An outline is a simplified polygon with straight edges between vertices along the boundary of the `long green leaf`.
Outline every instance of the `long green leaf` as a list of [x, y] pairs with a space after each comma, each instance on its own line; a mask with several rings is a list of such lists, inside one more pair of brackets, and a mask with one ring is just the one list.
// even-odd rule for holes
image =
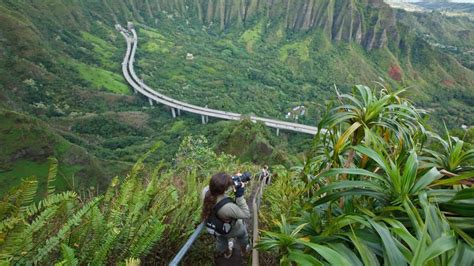
[[377, 163], [384, 171], [388, 173], [389, 171], [389, 165], [386, 160], [375, 151], [369, 148], [359, 145], [357, 146], [355, 146], [354, 149], [359, 152], [366, 155]]
[[443, 176], [435, 167], [434, 167], [429, 170], [429, 171], [419, 178], [415, 185], [412, 188], [410, 192], [412, 194], [416, 193], [422, 189], [426, 188], [428, 186], [436, 180], [437, 180]]
[[369, 249], [370, 248], [366, 245], [352, 232], [351, 236], [350, 234], [349, 236], [352, 242], [356, 248], [365, 266], [366, 265], [375, 266], [379, 265], [379, 263], [373, 251]]
[[460, 181], [474, 177], [474, 171], [468, 171], [470, 172], [466, 172], [454, 177], [449, 178], [435, 181], [434, 184], [435, 185], [453, 185], [460, 184]]
[[450, 236], [442, 236], [434, 241], [427, 249], [423, 251], [422, 260], [423, 264], [427, 263], [429, 261], [450, 250], [455, 248], [456, 246], [456, 240], [454, 237]]
[[363, 124], [356, 122], [350, 126], [339, 138], [337, 142], [334, 147], [334, 152], [335, 154], [339, 154], [341, 151], [343, 146], [346, 142], [349, 137]]
[[385, 194], [387, 193], [372, 191], [374, 190], [360, 189], [351, 189], [346, 191], [331, 193], [312, 203], [316, 206], [320, 205], [324, 203], [338, 199], [341, 197], [350, 196], [366, 196], [374, 198], [384, 203], [387, 203], [389, 199], [389, 195]]
[[382, 220], [386, 222], [391, 226], [391, 231], [393, 232], [400, 237], [403, 241], [407, 243], [411, 250], [415, 249], [417, 244], [417, 240], [408, 230], [402, 223], [396, 220], [386, 218]]
[[332, 249], [325, 246], [309, 242], [299, 240], [298, 243], [306, 246], [312, 249], [318, 253], [319, 254], [332, 265], [350, 265], [350, 263], [340, 254]]
[[418, 168], [418, 164], [416, 152], [412, 151], [411, 151], [409, 156], [405, 164], [403, 174], [402, 173], [403, 178], [402, 181], [403, 183], [401, 184], [403, 188], [402, 191], [406, 192], [410, 191], [410, 190], [415, 182]]
[[462, 200], [470, 199], [474, 199], [474, 188], [467, 188], [469, 189], [464, 189], [456, 193], [456, 194], [451, 200], [451, 201]]
[[288, 258], [289, 260], [297, 263], [297, 265], [306, 266], [323, 266], [324, 264], [313, 256], [306, 254], [301, 251], [297, 250], [290, 250], [288, 254]]
[[315, 196], [321, 195], [321, 194], [335, 190], [344, 189], [352, 189], [359, 188], [370, 189], [374, 191], [380, 192], [384, 191], [383, 187], [378, 186], [378, 185], [368, 181], [352, 181], [347, 180], [343, 181], [339, 181], [323, 187], [315, 193]]
[[459, 242], [456, 248], [455, 253], [451, 258], [448, 264], [449, 266], [470, 265], [474, 265], [474, 248], [470, 247], [465, 244], [461, 242]]
[[392, 236], [384, 224], [383, 226], [374, 221], [370, 220], [369, 221], [374, 229], [376, 230], [380, 237], [382, 241], [384, 248], [384, 253], [387, 258], [389, 263], [392, 265], [406, 265], [407, 263], [404, 256], [400, 251], [397, 246]]

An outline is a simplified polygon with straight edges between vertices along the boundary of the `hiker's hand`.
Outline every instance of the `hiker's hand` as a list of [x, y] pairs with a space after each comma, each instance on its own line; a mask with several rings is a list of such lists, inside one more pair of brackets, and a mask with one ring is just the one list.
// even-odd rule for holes
[[244, 184], [242, 184], [242, 185], [236, 188], [235, 189], [235, 197], [237, 198], [243, 196], [243, 195], [245, 191]]

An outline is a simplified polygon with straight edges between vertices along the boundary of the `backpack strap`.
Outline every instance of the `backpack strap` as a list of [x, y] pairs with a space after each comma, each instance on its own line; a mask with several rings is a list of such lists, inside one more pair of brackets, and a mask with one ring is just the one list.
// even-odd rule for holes
[[226, 197], [221, 200], [213, 207], [213, 211], [217, 217], [217, 212], [225, 205], [229, 203], [234, 202], [234, 200], [233, 199], [229, 197]]

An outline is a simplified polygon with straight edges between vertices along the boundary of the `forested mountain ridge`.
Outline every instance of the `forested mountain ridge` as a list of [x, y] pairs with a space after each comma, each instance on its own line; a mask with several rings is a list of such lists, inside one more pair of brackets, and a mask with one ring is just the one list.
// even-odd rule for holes
[[220, 30], [235, 26], [241, 26], [254, 20], [263, 13], [270, 19], [269, 23], [282, 19], [287, 30], [309, 30], [315, 28], [320, 28], [329, 35], [331, 40], [342, 40], [361, 44], [369, 50], [375, 47], [387, 46], [388, 36], [395, 38], [397, 34], [395, 26], [395, 21], [392, 10], [388, 8], [382, 1], [335, 0], [323, 1], [297, 1], [285, 0], [263, 1], [257, 0], [245, 1], [241, 0], [235, 1], [178, 1], [156, 1], [155, 6], [144, 0], [145, 9], [152, 14], [153, 10], [164, 11], [172, 14], [176, 12], [187, 17], [197, 17], [202, 24], [218, 23]]
[[[116, 23], [122, 23], [129, 20], [160, 28], [167, 27], [172, 32], [172, 27], [185, 28], [198, 27], [198, 21], [210, 35], [231, 36], [241, 35], [239, 39], [250, 53], [254, 50], [263, 57], [272, 58], [271, 49], [279, 48], [279, 58], [291, 65], [305, 63], [307, 56], [299, 56], [299, 62], [292, 63], [291, 57], [285, 56], [288, 52], [300, 55], [309, 54], [310, 61], [323, 61], [322, 70], [309, 65], [301, 67], [313, 69], [312, 74], [323, 77], [312, 82], [317, 90], [324, 90], [326, 86], [371, 82], [381, 77], [395, 85], [414, 87], [420, 99], [430, 104], [440, 90], [448, 89], [445, 99], [454, 97], [466, 105], [471, 105], [474, 76], [471, 70], [465, 68], [454, 58], [429, 45], [410, 25], [423, 25], [415, 15], [397, 16], [396, 12], [381, 0], [338, 0], [316, 1], [312, 0], [298, 1], [285, 0], [265, 1], [223, 1], [184, 0], [164, 1], [137, 0], [131, 1], [56, 1], [45, 3], [3, 0], [1, 4], [2, 28], [0, 41], [5, 48], [1, 60], [5, 73], [2, 83], [8, 89], [1, 94], [5, 100], [1, 103], [19, 104], [5, 96], [22, 92], [9, 90], [15, 87], [26, 87], [23, 80], [33, 77], [43, 77], [50, 82], [65, 83], [46, 86], [47, 91], [51, 87], [64, 87], [91, 86], [83, 79], [92, 79], [86, 69], [87, 65], [102, 68], [101, 76], [109, 76], [108, 82], [93, 82], [95, 87], [103, 87], [113, 92], [128, 93], [122, 78], [117, 75], [117, 64], [123, 42], [111, 27]], [[449, 26], [449, 31], [456, 30], [456, 25], [463, 25], [463, 32], [456, 33], [469, 43], [473, 36], [467, 21], [456, 21]], [[427, 32], [423, 27], [422, 34], [433, 33], [438, 42], [454, 38], [447, 30], [441, 33], [432, 28]], [[352, 68], [354, 61], [361, 61], [362, 67], [360, 71]], [[331, 63], [338, 60], [347, 60], [338, 64], [334, 74]], [[328, 59], [320, 57], [330, 53], [331, 49], [335, 52]], [[306, 72], [300, 68], [289, 68], [293, 72]], [[299, 79], [309, 74], [304, 73], [291, 78]], [[463, 116], [464, 123], [469, 123], [469, 116]], [[365, 51], [356, 51], [359, 44]], [[67, 97], [62, 97], [61, 102], [68, 102]], [[325, 67], [329, 72], [321, 72]], [[308, 76], [303, 81], [311, 80]], [[77, 70], [81, 75], [76, 77]]]

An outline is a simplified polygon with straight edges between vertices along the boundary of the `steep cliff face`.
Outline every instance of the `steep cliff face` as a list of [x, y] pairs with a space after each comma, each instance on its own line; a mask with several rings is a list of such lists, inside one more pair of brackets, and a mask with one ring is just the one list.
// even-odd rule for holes
[[[7, 90], [3, 95], [1, 88], [24, 87], [23, 81], [33, 77], [44, 82], [59, 76], [70, 77], [77, 72], [68, 72], [63, 63], [84, 72], [83, 76], [92, 79], [80, 64], [74, 64], [74, 60], [87, 65], [99, 65], [107, 70], [104, 77], [116, 71], [114, 63], [120, 60], [123, 41], [112, 25], [129, 21], [141, 23], [137, 28], [144, 29], [145, 24], [161, 31], [170, 31], [170, 41], [177, 39], [180, 31], [189, 38], [197, 39], [196, 34], [207, 34], [198, 45], [190, 43], [190, 47], [207, 46], [208, 36], [220, 36], [214, 42], [225, 48], [221, 53], [228, 54], [227, 58], [237, 58], [240, 53], [234, 46], [244, 46], [247, 53], [253, 56], [264, 56], [266, 60], [278, 59], [275, 65], [284, 64], [290, 68], [292, 75], [305, 79], [303, 73], [317, 73], [318, 79], [307, 78], [323, 87], [327, 84], [367, 83], [384, 76], [403, 86], [417, 85], [420, 94], [430, 90], [435, 96], [441, 87], [462, 91], [457, 98], [465, 99], [474, 81], [472, 70], [466, 69], [454, 59], [439, 51], [441, 44], [455, 45], [468, 43], [470, 23], [450, 20], [449, 24], [441, 16], [437, 24], [450, 27], [431, 26], [433, 19], [420, 20], [413, 15], [399, 16], [381, 0], [58, 0], [43, 1], [25, 0], [1, 0], [0, 8], [0, 48], [0, 67], [3, 78], [0, 82], [0, 100], [15, 90]], [[447, 44], [426, 40], [427, 33], [434, 32], [436, 37], [460, 28], [464, 23], [466, 27]], [[179, 44], [173, 44], [173, 50], [180, 49], [184, 40]], [[358, 45], [344, 45], [348, 43], [359, 44], [367, 51], [360, 50]], [[152, 52], [158, 51], [154, 45], [147, 49]], [[463, 53], [458, 53], [460, 58], [468, 58]], [[173, 87], [174, 80], [167, 79]], [[470, 51], [470, 46], [466, 44], [466, 51]], [[235, 44], [229, 45], [220, 45], [228, 42]], [[200, 53], [202, 49], [196, 49], [195, 53]], [[116, 51], [115, 55], [107, 51]], [[65, 87], [57, 85], [58, 89]]]
[[[331, 40], [338, 41], [354, 42], [362, 45], [368, 50], [386, 46], [389, 41], [397, 41], [396, 19], [392, 9], [381, 0], [108, 0], [64, 1], [58, 0], [53, 3], [38, 3], [32, 0], [29, 4], [21, 2], [5, 0], [4, 4], [21, 14], [25, 14], [32, 19], [51, 21], [47, 25], [57, 25], [53, 31], [59, 31], [64, 28], [76, 30], [88, 30], [90, 16], [107, 24], [122, 23], [126, 20], [132, 20], [157, 25], [163, 16], [178, 17], [197, 22], [223, 30], [252, 24], [256, 19], [266, 19], [269, 24], [282, 24], [287, 30], [300, 31], [306, 31], [318, 28], [323, 30]], [[41, 15], [45, 9], [53, 16]]]
[[[244, 25], [260, 17], [268, 18], [269, 23], [283, 23], [288, 30], [303, 31], [319, 28], [326, 32], [330, 39], [337, 41], [343, 41], [359, 43], [369, 50], [386, 46], [389, 39], [397, 39], [396, 22], [395, 17], [391, 9], [381, 0], [130, 0], [126, 1], [102, 0], [103, 4], [115, 14], [128, 14], [139, 20], [154, 19], [161, 13], [175, 15], [191, 19], [196, 19], [204, 25], [218, 25], [220, 30], [232, 27]], [[130, 11], [124, 13], [125, 9]]]

